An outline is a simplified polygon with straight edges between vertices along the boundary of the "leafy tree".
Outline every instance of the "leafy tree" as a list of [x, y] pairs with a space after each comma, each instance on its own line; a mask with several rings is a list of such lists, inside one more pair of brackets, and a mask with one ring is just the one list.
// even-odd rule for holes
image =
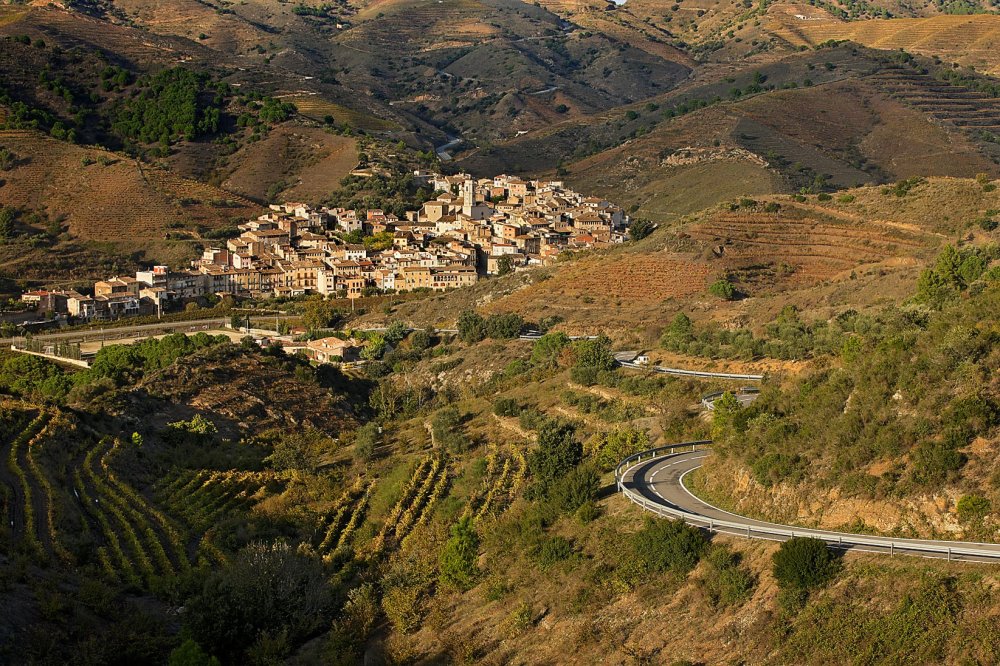
[[634, 241], [639, 241], [649, 236], [658, 226], [648, 219], [640, 218], [634, 218], [631, 222], [628, 228], [630, 238]]
[[741, 418], [743, 411], [741, 404], [731, 392], [725, 391], [722, 396], [715, 400], [712, 413], [712, 439], [722, 442], [732, 434], [741, 432], [746, 420]]
[[431, 421], [432, 433], [437, 444], [447, 449], [457, 452], [464, 451], [468, 443], [463, 434], [461, 426], [462, 418], [459, 410], [452, 405], [438, 410]]
[[490, 315], [484, 322], [487, 337], [494, 339], [512, 339], [519, 336], [524, 327], [524, 321], [522, 316], [512, 313]]
[[538, 432], [538, 447], [530, 454], [528, 462], [529, 470], [534, 480], [535, 492], [545, 497], [558, 481], [581, 461], [583, 454], [582, 446], [575, 436], [575, 429], [571, 424], [561, 421], [549, 419], [542, 423]]
[[581, 367], [594, 368], [598, 370], [613, 370], [617, 365], [612, 351], [610, 338], [602, 335], [595, 339], [578, 341], [573, 344], [575, 359], [575, 367]]
[[273, 469], [280, 471], [307, 472], [316, 468], [323, 453], [333, 449], [334, 445], [332, 440], [319, 431], [308, 429], [303, 431], [295, 431], [282, 434], [274, 444], [272, 452], [265, 460]]
[[564, 332], [556, 332], [546, 334], [534, 342], [532, 349], [531, 360], [533, 364], [548, 368], [555, 368], [563, 351], [570, 343], [569, 337]]
[[661, 343], [665, 346], [669, 343], [679, 344], [689, 342], [694, 339], [693, 330], [694, 330], [693, 323], [687, 315], [681, 312], [676, 315], [664, 332]]
[[305, 303], [303, 314], [303, 323], [310, 331], [314, 331], [331, 327], [336, 325], [341, 319], [341, 315], [332, 302], [326, 301], [320, 294], [309, 298]]
[[369, 422], [358, 428], [355, 434], [355, 457], [362, 462], [368, 462], [374, 459], [376, 454], [376, 449], [381, 439], [379, 431], [379, 426], [374, 422]]
[[135, 345], [110, 345], [99, 350], [91, 366], [89, 373], [95, 377], [107, 377], [120, 386], [137, 379], [141, 376], [143, 368], [143, 361], [139, 348]]
[[383, 335], [386, 343], [392, 346], [396, 346], [406, 338], [408, 331], [406, 325], [401, 322], [396, 321], [389, 325]]
[[497, 272], [498, 276], [504, 276], [514, 272], [514, 266], [513, 259], [508, 256], [502, 256], [497, 263]]
[[782, 588], [800, 591], [808, 591], [823, 586], [833, 578], [840, 570], [840, 562], [835, 553], [821, 540], [809, 537], [795, 537], [782, 543], [773, 556], [773, 572], [776, 580]]
[[647, 434], [643, 431], [631, 426], [623, 426], [600, 436], [596, 448], [596, 456], [595, 460], [600, 469], [607, 471], [615, 468], [624, 458], [649, 448], [649, 439]]
[[460, 519], [451, 529], [451, 536], [445, 544], [439, 559], [439, 576], [443, 585], [464, 592], [474, 586], [479, 570], [476, 562], [478, 554], [479, 540], [470, 516], [466, 516]]
[[990, 260], [995, 258], [995, 248], [984, 249], [975, 247], [958, 249], [950, 244], [945, 246], [936, 259], [934, 265], [927, 268], [920, 275], [917, 286], [917, 299], [935, 307], [940, 307], [957, 296], [961, 292], [966, 290], [985, 273]]
[[8, 358], [0, 364], [0, 390], [16, 395], [61, 401], [72, 387], [73, 383], [58, 365], [33, 356], [19, 354]]
[[417, 330], [410, 336], [410, 345], [414, 352], [424, 352], [432, 346], [434, 335], [433, 330]]
[[484, 318], [473, 310], [466, 310], [460, 313], [457, 322], [457, 328], [461, 339], [465, 342], [471, 344], [481, 341], [486, 338], [487, 332]]
[[366, 360], [371, 361], [375, 361], [381, 359], [387, 348], [387, 343], [384, 335], [377, 332], [373, 332], [368, 335], [365, 345], [361, 352], [361, 357]]
[[297, 108], [294, 104], [280, 101], [274, 98], [268, 97], [264, 101], [259, 111], [258, 115], [261, 121], [270, 124], [277, 124], [288, 120], [293, 114], [297, 112]]

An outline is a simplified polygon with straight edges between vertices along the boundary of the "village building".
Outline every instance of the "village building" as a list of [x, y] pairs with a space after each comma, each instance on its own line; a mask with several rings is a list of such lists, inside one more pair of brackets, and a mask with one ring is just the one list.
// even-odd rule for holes
[[[525, 180], [504, 175], [479, 180], [467, 174], [445, 175], [417, 171], [413, 177], [434, 188], [436, 196], [402, 218], [380, 209], [315, 208], [302, 202], [273, 203], [264, 214], [238, 225], [241, 234], [219, 246], [206, 248], [187, 271], [171, 271], [165, 265], [137, 271], [135, 277], [119, 276], [95, 282], [93, 297], [69, 292], [56, 297], [39, 293], [25, 294], [36, 307], [87, 319], [120, 317], [143, 312], [162, 312], [164, 308], [209, 295], [228, 295], [252, 297], [295, 296], [314, 293], [353, 298], [375, 291], [448, 290], [472, 285], [483, 276], [551, 263], [565, 250], [610, 246], [627, 238], [628, 217], [621, 208], [599, 197], [586, 197], [565, 187], [562, 181]], [[363, 243], [347, 243], [347, 235], [360, 231], [373, 235]]]

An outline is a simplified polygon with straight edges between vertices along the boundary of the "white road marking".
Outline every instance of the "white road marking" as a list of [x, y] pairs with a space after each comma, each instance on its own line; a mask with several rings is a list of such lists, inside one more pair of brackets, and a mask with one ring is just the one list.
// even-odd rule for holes
[[[770, 526], [788, 529], [795, 527], [762, 521], [753, 521], [743, 516], [726, 511], [705, 502], [691, 493], [683, 483], [684, 476], [701, 466], [684, 471], [677, 480], [678, 484], [687, 494], [699, 504], [719, 512], [745, 521], [750, 520], [747, 525], [751, 532], [759, 532], [755, 539], [780, 542], [785, 539], [767, 536], [756, 528], [766, 528]], [[926, 540], [905, 539], [893, 539], [892, 543], [898, 552], [927, 559], [941, 559], [946, 556], [942, 554], [927, 554], [921, 551], [911, 550], [906, 547], [906, 542], [910, 541], [918, 545], [926, 543]], [[866, 546], [862, 544], [843, 544], [829, 543], [831, 547], [865, 553], [884, 554], [891, 548], [889, 542], [882, 546]], [[678, 461], [662, 465], [650, 474], [650, 479], [665, 468], [704, 459], [707, 455], [696, 457], [686, 457]], [[803, 533], [821, 534], [850, 537], [854, 535], [810, 528], [802, 528]], [[950, 556], [952, 561], [989, 562], [988, 556], [981, 556], [983, 559], [972, 559], [958, 554]], [[968, 542], [942, 541], [937, 543], [950, 543], [958, 547], [971, 545], [994, 546], [999, 544]], [[739, 536], [744, 536], [743, 531], [735, 528], [717, 528], [718, 532]], [[645, 484], [662, 499], [666, 500], [652, 482]], [[643, 464], [639, 463], [624, 473], [623, 478]], [[710, 517], [694, 515], [705, 521], [711, 521]], [[660, 483], [669, 483], [669, 479]]]

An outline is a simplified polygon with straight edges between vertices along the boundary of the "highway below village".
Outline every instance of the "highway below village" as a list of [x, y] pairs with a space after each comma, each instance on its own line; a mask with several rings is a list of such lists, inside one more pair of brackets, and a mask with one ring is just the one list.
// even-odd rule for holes
[[667, 518], [680, 518], [689, 524], [704, 528], [712, 532], [747, 538], [783, 541], [796, 536], [819, 538], [835, 548], [892, 555], [901, 554], [953, 560], [984, 562], [1000, 562], [1000, 544], [898, 538], [855, 534], [776, 524], [741, 516], [718, 508], [696, 497], [684, 484], [687, 475], [702, 466], [702, 462], [710, 453], [707, 441], [693, 445], [677, 445], [681, 452], [670, 453], [670, 448], [666, 447], [627, 458], [616, 471], [618, 486], [626, 498], [647, 510]]

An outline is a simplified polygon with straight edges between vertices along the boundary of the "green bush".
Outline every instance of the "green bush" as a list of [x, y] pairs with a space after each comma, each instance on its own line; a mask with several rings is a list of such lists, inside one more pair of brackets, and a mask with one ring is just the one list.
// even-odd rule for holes
[[600, 479], [597, 473], [588, 466], [581, 465], [572, 470], [556, 483], [551, 494], [553, 500], [560, 509], [567, 513], [574, 513], [581, 507], [594, 501], [600, 488]]
[[528, 465], [534, 484], [534, 491], [541, 496], [547, 496], [553, 487], [571, 470], [579, 463], [583, 455], [583, 449], [575, 434], [575, 429], [570, 423], [554, 420], [546, 420], [540, 425], [538, 433], [538, 446], [528, 457]]
[[719, 279], [710, 285], [708, 289], [709, 293], [724, 300], [733, 300], [736, 296], [736, 291], [734, 286], [726, 279]]
[[575, 367], [595, 368], [597, 371], [614, 369], [617, 365], [611, 347], [611, 340], [604, 335], [592, 340], [583, 340], [573, 343], [573, 349], [575, 361]]
[[538, 546], [532, 556], [542, 569], [548, 569], [557, 564], [571, 558], [574, 553], [574, 549], [573, 542], [564, 537], [556, 535], [545, 537]]
[[840, 569], [840, 561], [834, 552], [821, 540], [809, 537], [795, 537], [782, 543], [773, 556], [773, 573], [780, 587], [793, 590], [808, 591], [823, 586], [836, 576]]
[[506, 417], [515, 417], [519, 416], [522, 410], [521, 406], [516, 399], [507, 397], [498, 397], [493, 404], [493, 411], [497, 416]]
[[487, 334], [485, 321], [483, 317], [474, 311], [470, 310], [466, 310], [460, 313], [457, 322], [457, 328], [459, 333], [459, 337], [466, 343], [474, 343], [485, 339]]
[[980, 495], [973, 494], [964, 496], [960, 499], [957, 505], [957, 509], [959, 517], [962, 521], [968, 522], [979, 521], [985, 518], [991, 512], [991, 504], [990, 500]]
[[632, 545], [635, 556], [644, 570], [654, 573], [672, 572], [683, 575], [692, 570], [706, 550], [708, 543], [703, 533], [696, 528], [685, 525], [682, 521], [647, 518], [644, 527], [632, 537]]
[[432, 433], [437, 444], [451, 451], [459, 453], [467, 448], [468, 442], [462, 431], [462, 416], [454, 406], [449, 406], [439, 410], [431, 420]]
[[600, 469], [607, 471], [614, 469], [624, 458], [649, 448], [650, 444], [648, 435], [643, 431], [631, 426], [618, 427], [613, 431], [599, 436], [596, 447], [595, 460]]
[[549, 368], [556, 368], [563, 350], [570, 344], [569, 338], [565, 333], [559, 332], [546, 334], [534, 342], [532, 349], [531, 360], [533, 364]]
[[228, 663], [246, 663], [246, 654], [263, 635], [283, 635], [288, 643], [294, 645], [329, 625], [332, 618], [333, 604], [332, 590], [320, 562], [297, 554], [286, 545], [278, 544], [270, 545], [256, 544], [249, 547], [224, 568], [209, 575], [200, 591], [187, 602], [184, 621], [193, 638], [207, 651]]
[[737, 605], [750, 597], [756, 584], [756, 580], [750, 570], [741, 564], [741, 556], [722, 545], [714, 545], [709, 549], [705, 559], [709, 565], [708, 575], [703, 579], [702, 584], [711, 603], [717, 607]]
[[523, 318], [519, 315], [512, 313], [490, 315], [484, 322], [486, 336], [492, 339], [502, 340], [515, 338], [519, 336], [525, 325]]
[[479, 573], [477, 562], [479, 542], [478, 536], [473, 526], [471, 517], [463, 517], [451, 529], [451, 536], [445, 544], [439, 559], [439, 574], [441, 582], [446, 586], [462, 591], [467, 590], [474, 586]]

